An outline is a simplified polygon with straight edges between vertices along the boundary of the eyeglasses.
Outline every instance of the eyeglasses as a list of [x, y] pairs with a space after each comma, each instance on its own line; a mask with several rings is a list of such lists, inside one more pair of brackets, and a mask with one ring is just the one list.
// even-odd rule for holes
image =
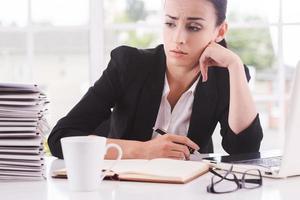
[[[237, 176], [232, 172], [233, 168], [233, 166], [231, 166], [229, 170], [223, 175], [219, 174], [219, 173], [212, 169], [210, 169], [210, 172], [214, 174], [211, 179], [211, 183], [207, 187], [207, 192], [211, 193], [220, 194], [233, 192], [243, 188], [246, 189], [254, 189], [262, 186], [262, 178], [261, 171], [257, 169], [252, 169], [245, 171], [242, 175], [241, 179], [237, 178]], [[228, 181], [223, 181], [226, 180]]]

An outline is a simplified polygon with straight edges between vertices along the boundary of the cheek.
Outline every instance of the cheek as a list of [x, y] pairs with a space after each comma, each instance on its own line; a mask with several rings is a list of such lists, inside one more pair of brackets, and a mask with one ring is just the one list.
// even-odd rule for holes
[[190, 44], [192, 45], [190, 46], [192, 51], [191, 50], [192, 54], [192, 55], [195, 59], [200, 57], [203, 52], [209, 43], [210, 42], [204, 41], [196, 41]]
[[170, 40], [171, 39], [170, 34], [171, 34], [169, 30], [165, 28], [164, 30], [163, 28], [163, 41], [166, 46], [169, 46]]
[[167, 36], [170, 35], [170, 30], [169, 30], [165, 28], [163, 30], [163, 37], [164, 41], [168, 40], [170, 37]]
[[203, 47], [202, 48], [208, 45], [209, 43], [210, 41], [211, 43], [212, 37], [210, 35], [204, 34], [200, 34], [195, 37], [189, 37], [191, 38], [190, 43], [190, 45], [196, 47], [194, 46], [198, 46], [198, 48], [199, 48]]
[[191, 42], [190, 40], [190, 45], [189, 45], [191, 50], [196, 54], [202, 54], [202, 53], [204, 50], [209, 44], [212, 40], [212, 38], [207, 35], [203, 35], [205, 34], [201, 35], [200, 35], [197, 37], [192, 38]]

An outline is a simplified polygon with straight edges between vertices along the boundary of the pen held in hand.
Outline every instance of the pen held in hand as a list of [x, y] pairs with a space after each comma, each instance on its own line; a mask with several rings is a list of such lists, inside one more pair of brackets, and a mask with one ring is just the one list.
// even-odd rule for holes
[[[167, 134], [165, 131], [159, 128], [158, 128], [154, 130], [155, 132], [161, 135], [163, 135]], [[194, 151], [196, 150], [186, 145], [187, 146], [190, 153], [191, 154], [193, 154], [198, 151]]]

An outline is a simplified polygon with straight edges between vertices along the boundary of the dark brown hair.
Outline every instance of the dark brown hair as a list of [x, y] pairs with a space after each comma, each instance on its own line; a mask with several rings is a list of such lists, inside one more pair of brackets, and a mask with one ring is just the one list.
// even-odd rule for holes
[[[226, 18], [227, 6], [227, 0], [207, 0], [212, 3], [215, 9], [217, 19], [216, 21], [216, 25], [218, 26], [222, 24]], [[227, 44], [225, 39], [224, 39], [221, 41], [217, 43], [221, 45], [226, 48], [227, 48]]]
[[226, 18], [227, 6], [227, 0], [207, 0], [212, 3], [215, 9], [217, 19], [216, 24], [217, 26], [222, 24]]

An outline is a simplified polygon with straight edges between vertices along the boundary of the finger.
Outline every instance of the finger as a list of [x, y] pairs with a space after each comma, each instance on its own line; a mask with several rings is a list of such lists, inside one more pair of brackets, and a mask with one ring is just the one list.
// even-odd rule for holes
[[171, 151], [169, 152], [167, 157], [170, 158], [182, 160], [185, 160], [185, 155], [181, 152], [175, 151]]
[[216, 62], [211, 58], [209, 58], [207, 62], [207, 66], [212, 66], [216, 65]]
[[204, 67], [205, 69], [205, 64], [203, 58], [203, 53], [199, 60], [199, 65], [202, 78], [202, 82], [204, 82], [205, 74], [205, 72]]
[[204, 73], [205, 77], [204, 75], [204, 80], [202, 81], [206, 82], [208, 79], [208, 68], [207, 59], [205, 62]]
[[171, 140], [172, 141], [176, 143], [180, 143], [181, 144], [186, 145], [196, 150], [199, 150], [200, 149], [199, 146], [187, 137], [185, 136], [176, 135], [170, 134], [169, 136]]
[[207, 76], [208, 62], [207, 64], [208, 59], [206, 51], [206, 49], [202, 54], [199, 61], [201, 76], [202, 74], [202, 80], [203, 82], [207, 81]]
[[188, 158], [189, 160], [190, 154], [188, 147], [185, 145], [184, 145], [177, 143], [172, 143], [170, 146], [171, 150], [174, 151], [182, 152], [187, 160]]

